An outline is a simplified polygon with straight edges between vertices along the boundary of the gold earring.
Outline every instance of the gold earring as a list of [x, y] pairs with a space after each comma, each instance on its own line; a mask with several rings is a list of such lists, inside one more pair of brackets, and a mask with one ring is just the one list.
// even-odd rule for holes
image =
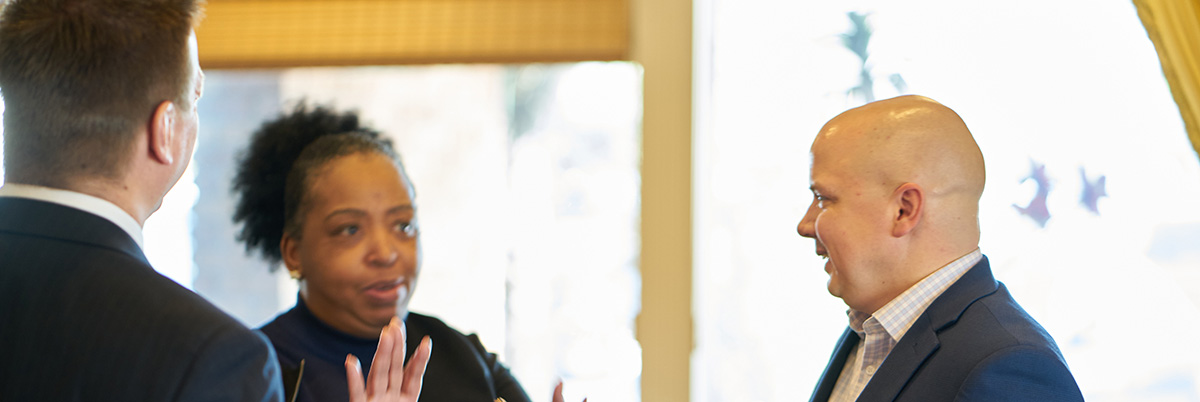
[[288, 270], [289, 275], [292, 279], [297, 280], [304, 278], [299, 270]]

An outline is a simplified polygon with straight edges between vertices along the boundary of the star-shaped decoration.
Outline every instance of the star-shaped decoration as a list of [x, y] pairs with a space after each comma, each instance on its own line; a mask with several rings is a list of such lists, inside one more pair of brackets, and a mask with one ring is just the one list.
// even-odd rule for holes
[[1083, 184], [1080, 203], [1095, 215], [1100, 215], [1098, 208], [1098, 200], [1103, 197], [1107, 197], [1106, 186], [1106, 175], [1101, 175], [1093, 181], [1089, 179], [1084, 168], [1081, 165], [1080, 170], [1081, 177]]
[[1044, 228], [1051, 216], [1048, 210], [1047, 201], [1050, 185], [1049, 180], [1045, 172], [1045, 165], [1031, 160], [1032, 170], [1031, 174], [1025, 178], [1021, 180], [1021, 184], [1028, 180], [1034, 180], [1037, 186], [1037, 189], [1034, 197], [1027, 206], [1022, 207], [1013, 203], [1013, 207], [1017, 209], [1019, 213], [1028, 217], [1034, 221], [1039, 227]]

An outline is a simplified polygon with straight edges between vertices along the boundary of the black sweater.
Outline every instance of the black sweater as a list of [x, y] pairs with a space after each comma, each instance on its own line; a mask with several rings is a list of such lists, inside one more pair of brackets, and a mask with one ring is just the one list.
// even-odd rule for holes
[[[365, 339], [349, 335], [336, 330], [317, 319], [306, 306], [302, 298], [298, 298], [297, 305], [261, 328], [274, 345], [283, 373], [284, 390], [289, 402], [298, 388], [297, 402], [332, 402], [349, 400], [344, 363], [347, 354], [353, 354], [360, 360], [364, 373], [369, 373], [379, 338]], [[465, 336], [436, 318], [410, 312], [405, 319], [407, 351], [406, 358], [411, 357], [421, 339], [426, 336], [432, 337], [434, 347], [424, 378], [420, 398], [421, 402], [464, 401], [492, 402], [499, 396], [510, 402], [528, 402], [529, 398], [507, 368], [498, 362], [495, 355], [487, 352], [476, 335]], [[305, 360], [302, 374], [299, 369], [301, 360]], [[298, 380], [301, 386], [294, 387]]]

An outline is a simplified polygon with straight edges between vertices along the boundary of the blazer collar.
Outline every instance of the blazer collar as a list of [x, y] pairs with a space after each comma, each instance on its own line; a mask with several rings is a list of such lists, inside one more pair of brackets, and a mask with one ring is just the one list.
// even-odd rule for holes
[[846, 363], [850, 354], [860, 340], [858, 334], [851, 329], [847, 328], [840, 339], [836, 348], [810, 399], [810, 402], [822, 402], [827, 401], [830, 397], [842, 370]]
[[107, 219], [78, 209], [43, 201], [11, 197], [0, 197], [0, 232], [36, 236], [86, 244], [109, 249], [126, 254], [150, 266], [140, 247], [128, 233]]
[[969, 270], [930, 305], [888, 355], [884, 362], [860, 395], [860, 400], [893, 400], [907, 383], [916, 370], [940, 345], [937, 334], [943, 329], [956, 322], [970, 305], [982, 297], [992, 294], [999, 288], [991, 272], [987, 256]]
[[938, 331], [955, 322], [968, 307], [977, 300], [997, 291], [999, 286], [990, 269], [989, 261], [985, 256], [931, 304], [923, 315], [929, 318], [932, 329]]

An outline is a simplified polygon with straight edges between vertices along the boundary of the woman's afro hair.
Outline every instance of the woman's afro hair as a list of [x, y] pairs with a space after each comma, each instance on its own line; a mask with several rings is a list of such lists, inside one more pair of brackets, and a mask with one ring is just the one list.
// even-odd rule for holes
[[[294, 199], [304, 195], [301, 189], [289, 189], [289, 176], [303, 152], [307, 160], [313, 158], [304, 150], [319, 139], [326, 138], [320, 143], [327, 144], [335, 136], [356, 137], [358, 142], [367, 141], [375, 148], [399, 163], [390, 142], [374, 129], [360, 125], [359, 117], [353, 112], [337, 112], [328, 107], [319, 105], [310, 107], [302, 100], [292, 110], [264, 123], [252, 134], [249, 147], [240, 154], [232, 190], [238, 198], [233, 221], [242, 226], [236, 239], [245, 243], [247, 253], [257, 251], [272, 264], [272, 271], [282, 259], [280, 242], [289, 219], [296, 219], [287, 214], [296, 214], [296, 207], [302, 200]], [[332, 157], [331, 152], [340, 154], [345, 152], [330, 151], [316, 157], [326, 161]], [[298, 172], [302, 186], [307, 172]]]

